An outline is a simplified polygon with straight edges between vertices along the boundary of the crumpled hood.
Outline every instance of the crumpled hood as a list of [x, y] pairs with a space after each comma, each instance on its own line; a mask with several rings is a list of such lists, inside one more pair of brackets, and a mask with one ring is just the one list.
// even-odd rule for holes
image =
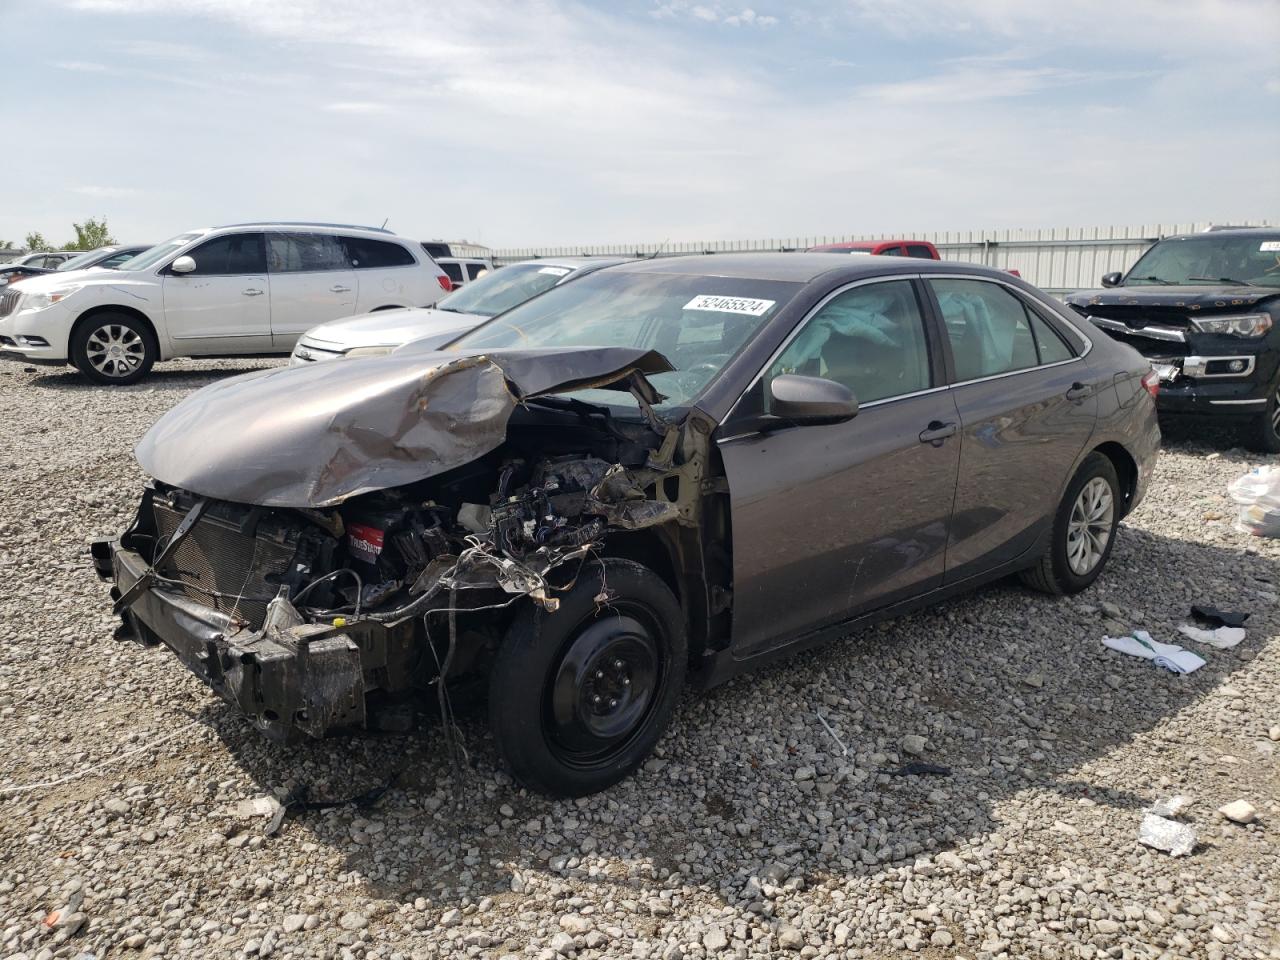
[[330, 506], [356, 495], [416, 482], [474, 460], [502, 444], [510, 415], [522, 398], [585, 387], [615, 386], [635, 372], [652, 394], [642, 375], [674, 369], [660, 353], [630, 348], [573, 347], [537, 350], [495, 350], [477, 353], [412, 353], [265, 370], [223, 380], [197, 391], [162, 416], [134, 449], [139, 464], [153, 478], [210, 498], [257, 505], [302, 508]]
[[488, 318], [480, 315], [446, 311], [429, 308], [405, 308], [373, 312], [328, 322], [308, 330], [302, 337], [303, 342], [326, 348], [346, 350], [371, 346], [395, 346], [417, 338], [456, 330], [458, 335], [478, 325]]
[[1196, 285], [1192, 286], [1166, 286], [1106, 288], [1081, 291], [1067, 295], [1064, 299], [1069, 304], [1088, 310], [1091, 306], [1147, 307], [1169, 309], [1180, 308], [1195, 312], [1225, 310], [1237, 310], [1255, 306], [1260, 302], [1280, 298], [1280, 289], [1234, 285], [1217, 287]]

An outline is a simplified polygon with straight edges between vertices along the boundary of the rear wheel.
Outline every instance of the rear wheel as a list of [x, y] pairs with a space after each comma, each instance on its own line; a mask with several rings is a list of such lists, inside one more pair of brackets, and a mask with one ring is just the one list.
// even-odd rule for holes
[[77, 326], [70, 340], [70, 354], [72, 362], [86, 377], [98, 383], [120, 385], [133, 383], [145, 376], [157, 359], [158, 349], [154, 336], [146, 324], [134, 317], [123, 313], [104, 312], [96, 315]]
[[1248, 446], [1257, 451], [1267, 453], [1280, 453], [1280, 378], [1269, 388], [1268, 401], [1263, 413], [1257, 417], [1249, 427]]
[[1114, 465], [1105, 455], [1095, 452], [1088, 456], [1069, 485], [1055, 515], [1051, 541], [1045, 554], [1035, 566], [1020, 573], [1023, 582], [1035, 589], [1052, 594], [1070, 594], [1086, 589], [1100, 574], [1112, 550], [1122, 502], [1119, 481]]
[[670, 589], [654, 571], [631, 561], [607, 559], [583, 569], [573, 587], [560, 596], [560, 608], [552, 614], [531, 603], [516, 617], [500, 649], [490, 677], [490, 721], [500, 754], [517, 778], [530, 788], [558, 796], [580, 796], [603, 790], [627, 776], [645, 759], [665, 729], [681, 693], [686, 668], [687, 650], [682, 611]]

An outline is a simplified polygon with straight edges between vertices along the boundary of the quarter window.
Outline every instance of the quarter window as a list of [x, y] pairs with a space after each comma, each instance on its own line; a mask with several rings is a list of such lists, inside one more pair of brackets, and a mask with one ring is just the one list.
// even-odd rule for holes
[[787, 373], [828, 378], [849, 387], [861, 404], [928, 389], [932, 384], [924, 321], [910, 281], [896, 280], [855, 287], [835, 297], [811, 316], [769, 371], [768, 379]]
[[271, 271], [275, 273], [333, 271], [350, 269], [344, 246], [337, 236], [322, 234], [287, 233], [271, 233], [268, 239], [269, 263]]
[[342, 240], [346, 247], [348, 262], [358, 269], [365, 269], [389, 267], [412, 266], [417, 262], [410, 252], [401, 245], [392, 242], [345, 236]]
[[229, 275], [262, 274], [266, 272], [263, 235], [259, 233], [230, 234], [214, 238], [200, 245], [189, 253], [196, 264], [195, 270], [185, 275]]
[[1002, 285], [982, 280], [954, 279], [938, 279], [929, 281], [939, 301], [956, 368], [956, 381], [961, 382], [1031, 368], [1041, 364], [1070, 359], [1071, 351], [1048, 323], [1027, 307], [1022, 300]]

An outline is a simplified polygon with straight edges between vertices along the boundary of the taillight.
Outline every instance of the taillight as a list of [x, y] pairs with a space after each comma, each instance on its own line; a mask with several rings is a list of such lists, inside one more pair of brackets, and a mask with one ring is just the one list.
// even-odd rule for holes
[[440, 286], [444, 292], [451, 292], [453, 288], [451, 280], [447, 275], [442, 274], [437, 277]]
[[1160, 378], [1158, 373], [1153, 369], [1147, 372], [1141, 379], [1142, 385], [1149, 394], [1153, 397], [1157, 397], [1160, 387]]

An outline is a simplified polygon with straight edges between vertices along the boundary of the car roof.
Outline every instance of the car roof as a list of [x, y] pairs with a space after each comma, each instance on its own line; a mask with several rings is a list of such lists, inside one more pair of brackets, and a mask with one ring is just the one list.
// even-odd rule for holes
[[1241, 235], [1271, 238], [1280, 237], [1280, 227], [1273, 226], [1271, 227], [1232, 227], [1187, 234], [1182, 234], [1161, 238], [1163, 240], [1181, 240], [1199, 238], [1236, 236]]
[[323, 222], [291, 221], [252, 221], [242, 223], [226, 224], [206, 229], [225, 229], [249, 227], [270, 228], [288, 228], [297, 227], [348, 232], [355, 231], [395, 236], [394, 232], [383, 227]]
[[840, 257], [827, 253], [790, 252], [786, 253], [762, 252], [679, 256], [623, 263], [611, 268], [611, 272], [636, 272], [712, 276], [730, 278], [808, 282], [826, 273], [839, 273], [841, 277], [851, 279], [897, 273], [946, 272], [961, 272], [1007, 279], [1010, 274], [976, 265], [945, 261], [895, 257]]

